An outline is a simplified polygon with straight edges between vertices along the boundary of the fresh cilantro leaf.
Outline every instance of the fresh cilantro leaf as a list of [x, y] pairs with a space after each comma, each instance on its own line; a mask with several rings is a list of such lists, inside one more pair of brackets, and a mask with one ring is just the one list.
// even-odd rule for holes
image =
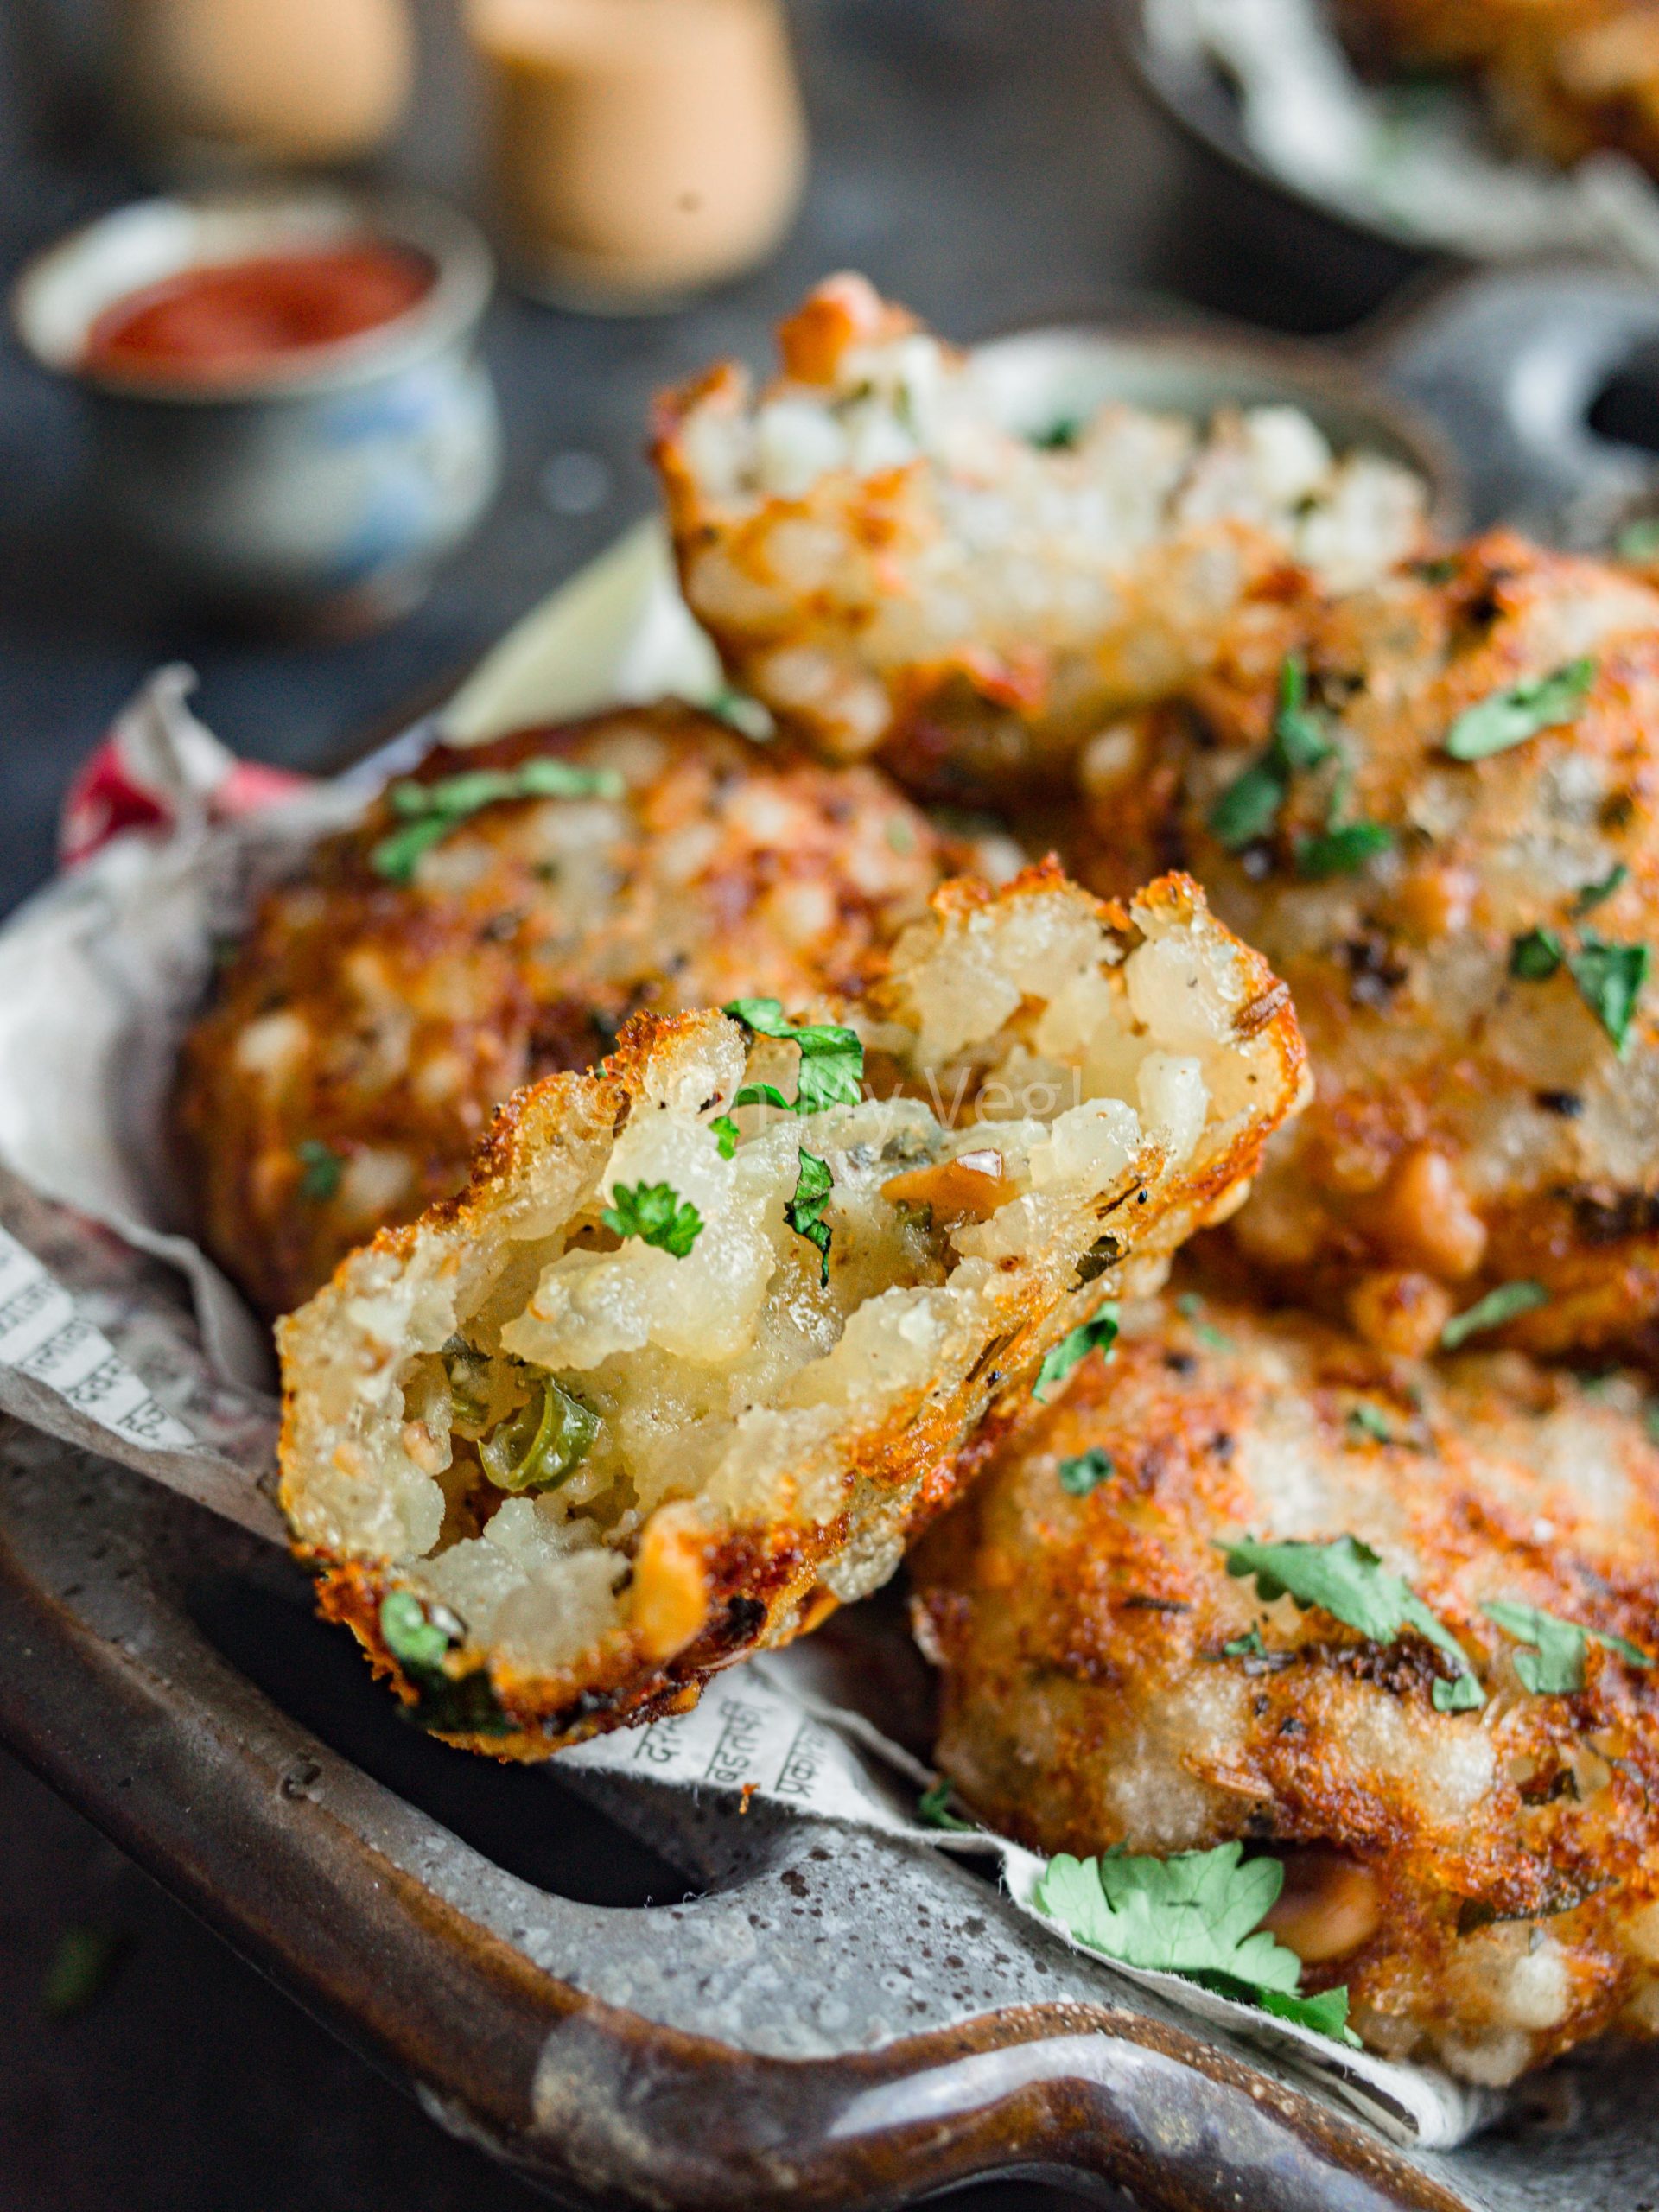
[[1111, 1479], [1115, 1472], [1115, 1465], [1109, 1454], [1096, 1446], [1077, 1456], [1063, 1459], [1057, 1469], [1057, 1478], [1062, 1490], [1071, 1496], [1084, 1497], [1102, 1484]]
[[1253, 1625], [1245, 1635], [1227, 1641], [1222, 1647], [1224, 1656], [1266, 1660], [1268, 1656], [1259, 1627]]
[[463, 821], [486, 806], [505, 800], [538, 797], [562, 798], [624, 797], [627, 785], [615, 772], [586, 769], [560, 760], [538, 756], [508, 770], [488, 769], [471, 771], [428, 783], [408, 779], [390, 785], [385, 796], [392, 812], [404, 819], [406, 826], [378, 842], [370, 853], [370, 864], [376, 873], [395, 883], [410, 883], [421, 855], [448, 836]]
[[1644, 1408], [1643, 1420], [1644, 1429], [1649, 1441], [1659, 1446], [1659, 1402], [1649, 1401]]
[[1620, 531], [1617, 538], [1615, 550], [1619, 559], [1638, 563], [1649, 562], [1659, 557], [1659, 518], [1645, 518], [1630, 522]]
[[1077, 1325], [1047, 1351], [1042, 1362], [1032, 1395], [1039, 1403], [1047, 1403], [1050, 1395], [1093, 1350], [1098, 1349], [1109, 1359], [1119, 1331], [1118, 1309], [1115, 1301], [1103, 1306], [1095, 1316]]
[[702, 702], [705, 710], [751, 740], [762, 742], [772, 735], [776, 728], [770, 712], [760, 701], [728, 684], [721, 686]]
[[1492, 694], [1458, 715], [1444, 740], [1444, 751], [1452, 759], [1469, 763], [1503, 751], [1543, 731], [1573, 721], [1597, 675], [1596, 661], [1587, 657], [1574, 660], [1545, 677], [1527, 680]]
[[975, 1821], [960, 1819], [947, 1809], [954, 1786], [948, 1778], [943, 1778], [921, 1795], [918, 1802], [918, 1815], [925, 1824], [950, 1832], [973, 1833], [978, 1826]]
[[1467, 1656], [1459, 1642], [1402, 1578], [1387, 1568], [1371, 1548], [1350, 1535], [1327, 1542], [1293, 1541], [1223, 1545], [1228, 1573], [1237, 1578], [1254, 1576], [1259, 1596], [1268, 1604], [1287, 1594], [1301, 1608], [1318, 1607], [1375, 1643], [1389, 1644], [1408, 1629], [1417, 1632], [1453, 1662], [1459, 1676], [1469, 1678], [1470, 1689], [1459, 1690], [1455, 1683], [1437, 1683], [1433, 1696], [1437, 1710], [1467, 1710], [1484, 1702]]
[[1275, 823], [1295, 773], [1320, 765], [1335, 750], [1306, 704], [1306, 665], [1296, 656], [1288, 656], [1281, 665], [1278, 703], [1269, 746], [1264, 754], [1222, 791], [1212, 806], [1207, 821], [1211, 832], [1227, 849], [1236, 850], [1268, 835]]
[[1256, 1993], [1255, 2001], [1265, 2011], [1354, 2048], [1361, 2048], [1361, 2039], [1348, 2027], [1349, 1998], [1345, 1985], [1311, 1996], [1266, 1990]]
[[1220, 1329], [1202, 1319], [1205, 1301], [1198, 1293], [1184, 1293], [1176, 1300], [1178, 1310], [1192, 1324], [1194, 1335], [1210, 1348], [1224, 1352], [1232, 1350], [1231, 1340]]
[[1629, 878], [1630, 871], [1626, 864], [1621, 861], [1616, 863], [1605, 878], [1582, 887], [1574, 903], [1573, 912], [1574, 918], [1580, 918], [1616, 893]]
[[[749, 998], [729, 1001], [722, 1010], [755, 1033], [797, 1044], [800, 1052], [794, 1112], [812, 1114], [831, 1105], [860, 1103], [864, 1063], [863, 1046], [855, 1032], [838, 1024], [790, 1024], [776, 998]], [[767, 1102], [788, 1110], [779, 1093], [769, 1085], [747, 1086], [735, 1103], [751, 1103], [763, 1093]]]
[[1395, 1441], [1386, 1417], [1375, 1405], [1362, 1401], [1351, 1408], [1347, 1418], [1347, 1425], [1351, 1435], [1368, 1439], [1387, 1446]]
[[1480, 1709], [1484, 1704], [1484, 1694], [1475, 1675], [1466, 1672], [1449, 1679], [1437, 1678], [1431, 1687], [1431, 1702], [1435, 1710], [1441, 1713], [1454, 1713]]
[[1298, 873], [1306, 880], [1325, 880], [1341, 874], [1357, 873], [1373, 858], [1394, 849], [1394, 834], [1385, 825], [1360, 821], [1297, 840], [1294, 856]]
[[1061, 416], [1044, 429], [1030, 435], [1029, 442], [1039, 451], [1074, 450], [1080, 442], [1084, 427], [1082, 417]]
[[785, 1210], [789, 1226], [818, 1249], [821, 1263], [820, 1284], [828, 1284], [831, 1230], [822, 1217], [833, 1187], [833, 1179], [826, 1162], [798, 1147], [798, 1181], [795, 1192]]
[[1334, 750], [1319, 721], [1306, 708], [1306, 671], [1300, 658], [1290, 654], [1281, 664], [1278, 704], [1272, 734], [1274, 754], [1287, 778], [1290, 774], [1315, 767], [1331, 756]]
[[426, 1671], [441, 1670], [453, 1639], [441, 1625], [429, 1619], [419, 1599], [410, 1591], [399, 1589], [387, 1592], [379, 1607], [379, 1624], [383, 1640], [392, 1656], [406, 1666]]
[[344, 1169], [344, 1158], [320, 1139], [305, 1139], [296, 1146], [296, 1155], [304, 1170], [299, 1185], [300, 1197], [313, 1203], [325, 1203], [333, 1198], [340, 1188]]
[[[1301, 1961], [1261, 1924], [1283, 1888], [1284, 1867], [1270, 1856], [1243, 1860], [1242, 1844], [1233, 1840], [1207, 1851], [1185, 1853], [1164, 1859], [1116, 1852], [1083, 1862], [1061, 1853], [1050, 1860], [1036, 1886], [1035, 1904], [1086, 1947], [1128, 1966], [1178, 1974], [1331, 2033], [1336, 2003], [1300, 1997]], [[1345, 2035], [1345, 1992], [1337, 2031]]]
[[527, 1404], [497, 1424], [478, 1443], [479, 1457], [489, 1480], [499, 1488], [517, 1494], [545, 1491], [563, 1484], [587, 1456], [599, 1433], [600, 1419], [587, 1405], [550, 1377]]
[[1456, 556], [1437, 556], [1411, 563], [1411, 571], [1421, 580], [1432, 585], [1442, 585], [1451, 582], [1458, 574], [1459, 563]]
[[1268, 836], [1274, 825], [1287, 795], [1287, 782], [1265, 760], [1252, 765], [1221, 792], [1210, 810], [1207, 823], [1212, 834], [1227, 850], [1237, 850]]
[[682, 1259], [688, 1255], [704, 1226], [696, 1209], [667, 1184], [647, 1185], [643, 1182], [632, 1186], [616, 1185], [612, 1192], [613, 1204], [603, 1210], [601, 1220], [621, 1238], [637, 1237], [643, 1243]]
[[779, 1112], [788, 1114], [796, 1109], [776, 1087], [769, 1084], [761, 1083], [744, 1085], [737, 1093], [734, 1101], [734, 1107], [753, 1104], [765, 1104]]
[[721, 1158], [729, 1160], [734, 1157], [739, 1139], [737, 1125], [730, 1115], [721, 1115], [715, 1117], [709, 1125], [717, 1140]]
[[1498, 1286], [1462, 1313], [1448, 1320], [1440, 1332], [1440, 1348], [1449, 1351], [1457, 1349], [1471, 1336], [1501, 1327], [1511, 1320], [1548, 1302], [1549, 1294], [1542, 1284], [1525, 1279]]
[[130, 1940], [122, 1930], [105, 1925], [79, 1923], [62, 1929], [41, 1983], [40, 1996], [41, 2008], [50, 2019], [68, 2019], [86, 2011], [105, 1988]]
[[1535, 1606], [1516, 1601], [1496, 1600], [1484, 1605], [1482, 1610], [1505, 1634], [1534, 1649], [1516, 1654], [1516, 1673], [1526, 1688], [1535, 1694], [1575, 1694], [1585, 1687], [1584, 1657], [1587, 1642], [1592, 1639], [1632, 1665], [1650, 1669], [1656, 1661], [1623, 1637], [1562, 1620]]
[[1548, 981], [1559, 971], [1566, 957], [1561, 938], [1554, 931], [1539, 926], [1512, 938], [1508, 972], [1515, 978], [1529, 981]]
[[1651, 958], [1650, 948], [1645, 944], [1619, 944], [1607, 942], [1592, 931], [1584, 932], [1579, 950], [1567, 956], [1567, 964], [1585, 1001], [1602, 1025], [1621, 1057], [1626, 1048], [1637, 1001], [1648, 976]]

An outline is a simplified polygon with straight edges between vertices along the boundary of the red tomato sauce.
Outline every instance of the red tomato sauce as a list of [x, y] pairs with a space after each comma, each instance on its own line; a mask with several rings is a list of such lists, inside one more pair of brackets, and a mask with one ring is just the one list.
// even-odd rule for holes
[[87, 371], [134, 378], [214, 382], [265, 369], [296, 355], [360, 335], [404, 315], [429, 292], [437, 274], [430, 260], [412, 250], [372, 239], [334, 247], [251, 257], [236, 262], [197, 266], [127, 295], [100, 313], [86, 337], [82, 365]]

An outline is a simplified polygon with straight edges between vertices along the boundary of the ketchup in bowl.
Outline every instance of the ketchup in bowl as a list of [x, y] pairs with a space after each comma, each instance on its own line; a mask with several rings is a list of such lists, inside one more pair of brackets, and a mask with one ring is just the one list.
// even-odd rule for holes
[[86, 372], [136, 379], [217, 383], [257, 374], [295, 361], [297, 357], [362, 335], [408, 313], [435, 283], [436, 269], [425, 254], [387, 242], [367, 238], [322, 248], [262, 254], [229, 262], [199, 264], [124, 296], [100, 312], [86, 334], [81, 365]]

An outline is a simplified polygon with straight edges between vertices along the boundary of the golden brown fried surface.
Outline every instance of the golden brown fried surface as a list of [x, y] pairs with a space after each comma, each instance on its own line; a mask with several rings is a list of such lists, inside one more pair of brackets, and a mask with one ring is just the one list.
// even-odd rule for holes
[[1336, 456], [1307, 416], [1281, 405], [1218, 415], [1211, 425], [1109, 404], [1082, 421], [1009, 425], [973, 365], [854, 276], [827, 280], [779, 329], [785, 374], [758, 397], [737, 366], [719, 367], [660, 403], [655, 449], [687, 600], [717, 643], [734, 679], [836, 758], [880, 755], [909, 786], [947, 798], [1003, 790], [1058, 769], [1104, 715], [1162, 697], [1209, 664], [1220, 625], [1242, 601], [1293, 590], [1306, 570], [1339, 590], [1375, 576], [1422, 543], [1426, 494], [1414, 474], [1371, 453]]
[[[1286, 994], [1256, 956], [1215, 925], [1190, 881], [1154, 883], [1128, 909], [1101, 907], [1049, 866], [1003, 887], [947, 884], [853, 1012], [906, 1092], [866, 1096], [854, 1068], [830, 1102], [783, 1113], [740, 1094], [764, 1084], [792, 1100], [806, 1065], [798, 1045], [750, 1036], [723, 1013], [638, 1017], [602, 1069], [547, 1077], [504, 1108], [465, 1194], [349, 1256], [324, 1290], [278, 1327], [285, 1384], [282, 1497], [302, 1554], [322, 1572], [325, 1608], [346, 1618], [439, 1732], [504, 1756], [540, 1758], [569, 1740], [692, 1703], [709, 1674], [760, 1645], [785, 1642], [891, 1574], [907, 1536], [950, 1499], [969, 1434], [1022, 1398], [1045, 1352], [1118, 1290], [1156, 1286], [1177, 1243], [1242, 1195], [1268, 1134], [1300, 1096], [1301, 1050]], [[818, 1243], [800, 1207], [816, 1178]], [[646, 1234], [645, 1200], [672, 1236]]]
[[324, 1281], [346, 1250], [460, 1186], [493, 1109], [520, 1084], [600, 1058], [629, 1014], [774, 995], [795, 1009], [855, 988], [871, 954], [918, 913], [948, 869], [938, 834], [873, 771], [829, 769], [786, 748], [751, 745], [714, 718], [675, 706], [619, 711], [574, 728], [527, 732], [463, 753], [437, 752], [417, 772], [422, 784], [546, 758], [619, 779], [620, 796], [523, 798], [481, 807], [418, 860], [406, 884], [378, 872], [372, 855], [405, 822], [382, 801], [358, 830], [324, 842], [300, 875], [269, 893], [184, 1047], [175, 1110], [208, 1248], [267, 1314], [290, 1309]]
[[[1607, 2027], [1659, 2032], [1659, 1675], [1586, 1639], [1577, 1694], [1534, 1694], [1516, 1669], [1529, 1652], [1481, 1609], [1514, 1599], [1659, 1655], [1659, 1461], [1628, 1382], [1592, 1389], [1511, 1353], [1467, 1355], [1439, 1369], [1385, 1360], [1315, 1321], [1207, 1301], [1186, 1318], [1168, 1300], [1129, 1312], [1116, 1363], [1086, 1362], [1059, 1401], [1002, 1446], [982, 1480], [912, 1555], [918, 1629], [944, 1680], [939, 1761], [988, 1821], [1039, 1849], [1091, 1856], [1117, 1842], [1158, 1856], [1240, 1838], [1280, 1847], [1290, 1866], [1274, 1925], [1305, 1956], [1310, 1986], [1348, 1985], [1357, 2031], [1385, 2055], [1435, 2056], [1471, 2079], [1496, 2082]], [[1372, 1643], [1324, 1611], [1261, 1601], [1254, 1580], [1230, 1576], [1221, 1543], [1358, 1538], [1408, 1582], [1478, 1668], [1486, 1701], [1477, 1712], [1438, 1712], [1430, 1694], [1449, 1665], [1421, 1635]], [[1072, 1495], [1061, 1471], [1092, 1451], [1110, 1463], [1085, 1495]]]
[[[1427, 1351], [1450, 1316], [1501, 1285], [1538, 1283], [1549, 1298], [1510, 1324], [1510, 1340], [1555, 1354], [1618, 1348], [1651, 1357], [1659, 1294], [1659, 982], [1642, 980], [1643, 949], [1659, 940], [1659, 599], [1625, 575], [1495, 534], [1442, 563], [1313, 612], [1287, 607], [1239, 626], [1191, 712], [1106, 733], [1084, 757], [1087, 825], [1070, 847], [1073, 870], [1103, 892], [1162, 864], [1190, 867], [1230, 925], [1262, 949], [1291, 987], [1316, 1077], [1315, 1104], [1274, 1147], [1254, 1198], [1228, 1232], [1254, 1267], [1294, 1302], [1348, 1315], [1365, 1336], [1395, 1351]], [[1265, 760], [1287, 655], [1306, 664], [1309, 710], [1329, 757], [1289, 776], [1282, 806], [1239, 850], [1227, 850], [1212, 827], [1217, 804]], [[1583, 662], [1588, 684], [1560, 723], [1479, 760], [1449, 758], [1446, 740], [1461, 713], [1497, 692]], [[1620, 978], [1641, 987], [1622, 1056], [1611, 1033]], [[1365, 853], [1330, 837], [1331, 823], [1386, 832], [1386, 849]]]
[[1338, 0], [1338, 17], [1359, 55], [1395, 67], [1469, 69], [1478, 73], [1498, 126], [1525, 149], [1566, 165], [1599, 148], [1618, 148], [1659, 175], [1659, 7], [1651, 0]]

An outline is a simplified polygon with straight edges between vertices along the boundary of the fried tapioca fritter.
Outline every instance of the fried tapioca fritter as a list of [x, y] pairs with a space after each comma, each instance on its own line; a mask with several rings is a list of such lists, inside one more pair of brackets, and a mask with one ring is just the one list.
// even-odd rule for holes
[[1338, 16], [1360, 56], [1414, 70], [1458, 68], [1477, 73], [1498, 127], [1527, 150], [1566, 165], [1599, 148], [1618, 148], [1659, 175], [1659, 10], [1651, 0], [1339, 0]]
[[1292, 988], [1317, 1083], [1314, 1105], [1273, 1147], [1253, 1200], [1229, 1230], [1252, 1265], [1295, 1302], [1347, 1313], [1363, 1334], [1396, 1351], [1427, 1351], [1450, 1318], [1501, 1289], [1513, 1341], [1553, 1354], [1604, 1348], [1650, 1357], [1659, 1304], [1659, 978], [1649, 982], [1649, 947], [1659, 940], [1659, 598], [1627, 575], [1498, 534], [1316, 612], [1283, 607], [1238, 626], [1191, 709], [1103, 735], [1084, 757], [1084, 826], [1069, 844], [1073, 871], [1103, 892], [1164, 864], [1191, 868], [1230, 926], [1262, 948]]
[[[1128, 1311], [1115, 1363], [1085, 1362], [1058, 1401], [1005, 1444], [977, 1484], [911, 1556], [918, 1634], [943, 1672], [940, 1760], [980, 1816], [1033, 1848], [1090, 1857], [1118, 1844], [1158, 1857], [1242, 1839], [1287, 1858], [1287, 1888], [1268, 1923], [1305, 1959], [1310, 1986], [1348, 1986], [1354, 2028], [1384, 2055], [1434, 2056], [1469, 2079], [1497, 2083], [1604, 2029], [1659, 2034], [1659, 1459], [1628, 1380], [1592, 1388], [1512, 1352], [1465, 1356], [1435, 1368], [1384, 1359], [1313, 1319], [1168, 1300]], [[1332, 1601], [1350, 1606], [1384, 1575], [1408, 1585], [1452, 1652], [1389, 1610], [1370, 1636], [1327, 1609], [1264, 1595], [1227, 1549], [1246, 1541], [1336, 1548]]]
[[1208, 664], [1220, 625], [1243, 600], [1292, 588], [1305, 570], [1338, 590], [1376, 575], [1423, 542], [1426, 497], [1414, 474], [1372, 452], [1336, 456], [1309, 418], [1285, 405], [1220, 413], [1209, 426], [1120, 404], [1012, 429], [971, 358], [945, 346], [857, 276], [840, 276], [822, 284], [779, 331], [785, 374], [757, 398], [737, 366], [721, 366], [659, 404], [656, 449], [685, 594], [738, 683], [836, 758], [880, 757], [909, 785], [945, 796], [1001, 790], [1055, 771], [1105, 715], [1163, 697]]
[[1267, 1134], [1300, 1097], [1302, 1055], [1287, 995], [1256, 956], [1214, 924], [1190, 881], [1154, 883], [1128, 909], [1100, 907], [1049, 865], [1000, 890], [949, 883], [894, 947], [889, 969], [848, 1010], [906, 1091], [868, 1096], [858, 1030], [840, 1023], [798, 1031], [768, 1007], [638, 1019], [600, 1070], [549, 1077], [505, 1107], [465, 1193], [348, 1256], [326, 1289], [279, 1326], [285, 1382], [282, 1502], [326, 1596], [439, 1732], [506, 1757], [541, 1758], [566, 1741], [692, 1703], [707, 1676], [760, 1645], [783, 1643], [890, 1576], [907, 1537], [952, 1495], [968, 1435], [1027, 1393], [1035, 1365], [1119, 1289], [1160, 1282], [1176, 1244], [1243, 1195]]
[[[351, 831], [324, 842], [300, 874], [269, 893], [184, 1047], [175, 1109], [208, 1248], [268, 1314], [298, 1305], [353, 1246], [461, 1186], [493, 1109], [519, 1084], [601, 1058], [629, 1014], [772, 995], [797, 1011], [856, 987], [869, 956], [918, 912], [949, 868], [940, 839], [924, 818], [872, 770], [832, 770], [785, 748], [753, 746], [712, 717], [668, 706], [621, 710], [574, 728], [526, 732], [463, 753], [437, 752]], [[450, 826], [417, 810], [423, 793], [540, 762], [563, 763], [576, 775], [540, 794], [483, 800], [487, 784], [461, 791]]]

